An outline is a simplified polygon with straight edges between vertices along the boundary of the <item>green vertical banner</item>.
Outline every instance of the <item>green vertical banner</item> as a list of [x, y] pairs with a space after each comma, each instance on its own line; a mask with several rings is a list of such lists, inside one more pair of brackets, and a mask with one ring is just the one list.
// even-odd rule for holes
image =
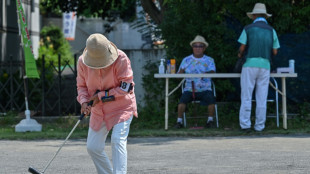
[[17, 13], [18, 17], [18, 23], [21, 34], [21, 41], [23, 45], [24, 51], [25, 63], [25, 67], [26, 77], [29, 78], [40, 78], [38, 73], [36, 63], [34, 58], [33, 49], [31, 41], [28, 30], [26, 21], [23, 8], [21, 2], [21, 0], [16, 0]]

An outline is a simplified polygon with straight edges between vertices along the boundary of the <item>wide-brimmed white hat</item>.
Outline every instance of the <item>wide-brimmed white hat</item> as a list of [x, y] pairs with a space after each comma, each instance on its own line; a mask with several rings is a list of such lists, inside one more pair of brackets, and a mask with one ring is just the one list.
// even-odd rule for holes
[[190, 42], [190, 44], [192, 47], [194, 43], [201, 43], [205, 44], [206, 49], [207, 48], [209, 44], [206, 42], [205, 38], [199, 35], [197, 35], [194, 40]]
[[264, 14], [266, 17], [267, 18], [272, 16], [272, 14], [269, 14], [267, 13], [265, 4], [261, 3], [256, 3], [252, 11], [253, 12], [247, 12], [247, 16], [251, 19], [253, 19], [253, 14]]
[[83, 53], [83, 63], [87, 66], [91, 68], [98, 69], [107, 67], [113, 63], [118, 57], [118, 54], [117, 47], [104, 36], [104, 35], [96, 33], [97, 34], [94, 34], [90, 35], [86, 41], [86, 47]]

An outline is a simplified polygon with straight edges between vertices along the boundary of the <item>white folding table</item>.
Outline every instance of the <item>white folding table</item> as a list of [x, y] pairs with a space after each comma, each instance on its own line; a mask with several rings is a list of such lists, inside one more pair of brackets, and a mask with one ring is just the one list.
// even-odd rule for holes
[[[209, 78], [240, 78], [241, 74], [239, 73], [208, 73], [206, 74], [154, 74], [155, 79], [156, 78], [164, 78], [166, 79], [165, 86], [165, 130], [168, 130], [168, 100], [169, 96], [178, 88], [176, 88], [170, 92], [169, 91], [169, 78], [198, 78], [202, 77]], [[297, 73], [272, 73], [271, 72], [270, 77], [279, 78], [281, 78], [282, 84], [282, 106], [283, 124], [283, 128], [287, 130], [287, 118], [286, 97], [286, 78], [291, 77], [297, 77]]]

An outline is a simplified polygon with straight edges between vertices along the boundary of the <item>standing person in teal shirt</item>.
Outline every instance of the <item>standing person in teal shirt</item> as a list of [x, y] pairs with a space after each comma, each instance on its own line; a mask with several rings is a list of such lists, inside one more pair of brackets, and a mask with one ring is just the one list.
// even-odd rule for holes
[[270, 74], [270, 61], [272, 57], [277, 54], [277, 50], [280, 46], [276, 32], [268, 23], [266, 19], [272, 15], [267, 13], [266, 9], [265, 4], [261, 3], [256, 3], [254, 7], [252, 12], [247, 13], [248, 17], [253, 20], [253, 23], [245, 26], [238, 40], [241, 45], [239, 49], [238, 58], [245, 56], [246, 60], [242, 68], [241, 77], [241, 105], [240, 109], [239, 118], [240, 126], [242, 130], [247, 132], [251, 130], [251, 110], [252, 94], [255, 87], [256, 107], [256, 116], [254, 130], [257, 131], [263, 131], [265, 127], [267, 104], [267, 99], [269, 82]]

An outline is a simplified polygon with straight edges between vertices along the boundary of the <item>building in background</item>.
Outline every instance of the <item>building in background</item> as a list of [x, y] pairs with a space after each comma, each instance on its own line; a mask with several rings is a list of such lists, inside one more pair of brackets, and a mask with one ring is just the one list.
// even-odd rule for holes
[[[20, 39], [18, 25], [16, 9], [16, 0], [2, 0], [0, 4], [0, 61], [2, 62], [10, 60], [10, 56], [12, 56], [13, 61], [22, 61], [21, 54]], [[39, 0], [22, 0], [22, 3], [27, 22], [28, 28], [32, 43], [35, 58], [39, 57], [38, 56], [39, 41], [40, 33], [40, 21], [39, 4]]]
[[[111, 41], [116, 44], [119, 49], [129, 50], [146, 49], [152, 49], [152, 42], [150, 37], [143, 37], [142, 34], [132, 27], [132, 23], [124, 22], [120, 19], [117, 20], [111, 24], [114, 30], [106, 34], [104, 26], [106, 22], [100, 18], [79, 18], [76, 22], [75, 36], [74, 40], [68, 40], [72, 48], [72, 53], [76, 53], [84, 49], [86, 40], [91, 34], [95, 33], [99, 33], [103, 34]], [[63, 26], [62, 18], [44, 18], [42, 22], [44, 26], [52, 24], [62, 28]]]

